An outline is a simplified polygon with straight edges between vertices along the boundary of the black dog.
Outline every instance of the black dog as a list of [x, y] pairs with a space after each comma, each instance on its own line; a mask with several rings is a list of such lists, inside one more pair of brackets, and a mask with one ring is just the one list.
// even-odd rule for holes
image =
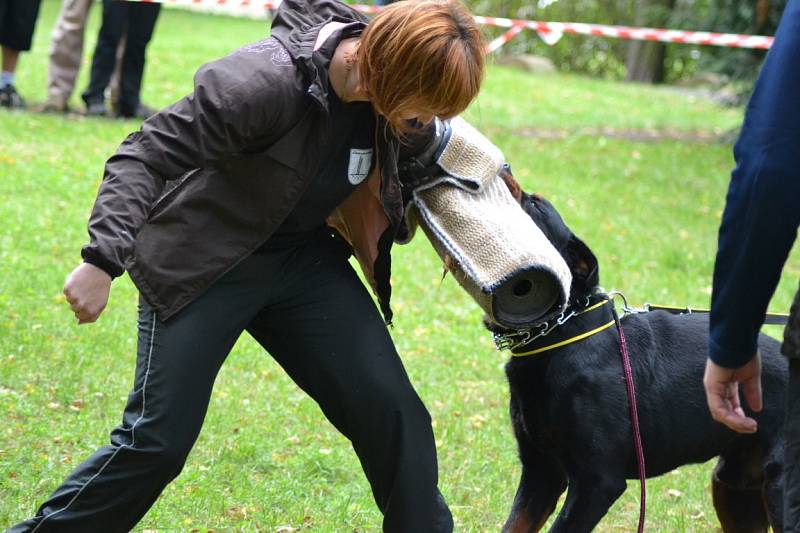
[[[523, 207], [567, 261], [573, 275], [569, 312], [581, 312], [546, 335], [512, 351], [520, 353], [546, 348], [537, 354], [512, 357], [506, 367], [511, 394], [510, 411], [523, 471], [512, 509], [503, 531], [517, 533], [539, 531], [554, 510], [559, 496], [568, 488], [565, 503], [550, 531], [569, 533], [591, 532], [626, 487], [626, 479], [639, 479], [620, 355], [619, 335], [613, 325], [582, 340], [551, 349], [547, 347], [613, 321], [610, 308], [597, 293], [599, 281], [597, 261], [590, 249], [570, 231], [552, 205], [541, 197], [524, 194], [510, 185]], [[782, 483], [784, 394], [789, 366], [779, 352], [779, 343], [763, 334], [758, 341], [762, 358], [763, 410], [760, 414], [747, 413], [758, 421], [758, 433], [750, 435], [739, 434], [713, 421], [708, 411], [702, 381], [707, 353], [708, 317], [701, 314], [674, 315], [662, 310], [625, 316], [622, 321], [633, 369], [647, 477], [659, 476], [682, 465], [720, 457], [712, 475], [714, 505], [724, 532], [765, 532], [770, 524], [777, 533], [782, 530]], [[496, 334], [510, 333], [496, 325], [486, 324]]]

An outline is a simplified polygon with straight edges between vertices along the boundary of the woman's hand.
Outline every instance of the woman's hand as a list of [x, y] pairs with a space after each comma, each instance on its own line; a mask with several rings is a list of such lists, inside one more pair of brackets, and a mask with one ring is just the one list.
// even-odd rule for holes
[[66, 279], [63, 291], [70, 306], [78, 320], [78, 324], [90, 323], [95, 322], [107, 305], [112, 279], [105, 271], [89, 263], [83, 263], [76, 268], [71, 273]]

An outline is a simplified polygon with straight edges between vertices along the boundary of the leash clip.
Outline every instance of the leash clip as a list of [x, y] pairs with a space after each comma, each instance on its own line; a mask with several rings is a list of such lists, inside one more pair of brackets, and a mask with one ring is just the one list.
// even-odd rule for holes
[[609, 300], [613, 303], [615, 297], [619, 297], [622, 301], [620, 308], [622, 311], [624, 316], [646, 312], [650, 311], [648, 308], [649, 304], [645, 304], [645, 309], [638, 309], [630, 306], [626, 297], [622, 291], [614, 290], [610, 291], [606, 294]]

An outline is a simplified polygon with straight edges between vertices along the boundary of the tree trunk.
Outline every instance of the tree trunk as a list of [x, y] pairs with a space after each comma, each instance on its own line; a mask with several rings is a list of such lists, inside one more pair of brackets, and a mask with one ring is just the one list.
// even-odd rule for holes
[[[665, 69], [664, 64], [666, 53], [666, 43], [649, 41], [629, 41], [626, 56], [626, 67], [627, 71], [625, 81], [648, 83], [654, 84], [663, 82]], [[668, 20], [671, 12], [675, 4], [675, 0], [638, 0], [637, 4], [635, 22], [635, 26], [663, 27]]]
[[626, 82], [637, 82], [655, 84], [664, 82], [664, 69], [665, 47], [664, 43], [644, 41], [631, 41], [628, 46], [626, 57]]

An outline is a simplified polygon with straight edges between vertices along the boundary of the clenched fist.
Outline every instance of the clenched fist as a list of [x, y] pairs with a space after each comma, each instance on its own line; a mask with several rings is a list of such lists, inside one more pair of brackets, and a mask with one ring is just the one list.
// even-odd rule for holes
[[78, 324], [90, 323], [95, 322], [107, 305], [112, 279], [105, 271], [89, 263], [83, 263], [73, 270], [66, 280], [63, 291], [70, 306], [78, 320]]

